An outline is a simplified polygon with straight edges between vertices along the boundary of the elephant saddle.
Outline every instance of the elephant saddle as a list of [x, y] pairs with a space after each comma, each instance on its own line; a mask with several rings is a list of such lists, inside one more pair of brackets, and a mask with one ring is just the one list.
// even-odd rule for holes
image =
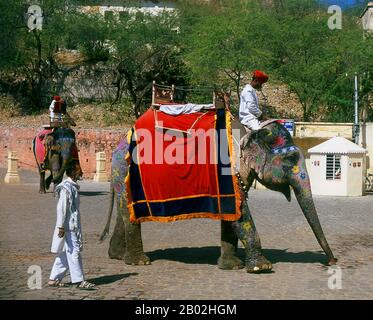
[[149, 110], [136, 121], [128, 136], [129, 148], [126, 158], [129, 165], [128, 174], [125, 179], [127, 195], [127, 204], [129, 209], [131, 222], [140, 222], [151, 221], [166, 222], [196, 218], [208, 218], [232, 221], [238, 220], [241, 215], [241, 196], [238, 181], [233, 169], [233, 150], [230, 113], [222, 109], [172, 116], [157, 110]]

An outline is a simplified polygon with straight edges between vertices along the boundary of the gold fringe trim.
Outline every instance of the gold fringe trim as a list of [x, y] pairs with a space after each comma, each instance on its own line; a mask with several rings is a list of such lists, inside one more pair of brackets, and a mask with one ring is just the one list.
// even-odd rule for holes
[[234, 165], [235, 163], [236, 155], [233, 142], [232, 133], [232, 124], [231, 126], [232, 116], [231, 114], [227, 109], [225, 114], [226, 120], [226, 125], [228, 144], [230, 155], [231, 166], [231, 170], [233, 185], [235, 193], [236, 214], [237, 218], [236, 220], [240, 219], [241, 215], [242, 205], [241, 192], [239, 182], [237, 177], [235, 173]]
[[[128, 211], [129, 209], [130, 221], [135, 223], [136, 219], [136, 218], [133, 206], [133, 200], [131, 192], [130, 181], [130, 175], [131, 155], [128, 149], [126, 156], [125, 154], [125, 161], [127, 161], [128, 169], [127, 175], [126, 176], [124, 180], [126, 192], [127, 205]], [[127, 141], [129, 145], [132, 139], [132, 130], [129, 130], [127, 134]], [[121, 209], [123, 206], [122, 200], [120, 204], [120, 205]]]
[[157, 222], [166, 223], [178, 221], [183, 220], [188, 220], [196, 218], [209, 218], [214, 220], [235, 221], [239, 218], [241, 214], [239, 212], [239, 216], [237, 219], [237, 214], [214, 214], [207, 212], [203, 212], [205, 213], [193, 213], [167, 217], [158, 217], [154, 216], [142, 217], [135, 220], [131, 220], [132, 223], [153, 222]]
[[221, 214], [221, 207], [220, 192], [218, 174], [218, 169], [219, 155], [217, 152], [217, 139], [216, 141], [217, 136], [221, 133], [216, 131], [217, 117], [217, 112], [215, 112], [214, 121], [214, 132], [216, 133], [214, 136], [214, 151], [215, 159], [214, 159], [216, 164], [215, 165], [215, 179], [217, 188], [217, 192], [218, 208], [219, 214]]
[[133, 204], [146, 203], [146, 202], [153, 203], [167, 202], [171, 201], [180, 200], [190, 199], [202, 197], [219, 198], [219, 197], [222, 198], [233, 197], [236, 195], [234, 194], [217, 195], [205, 194], [197, 194], [199, 195], [187, 196], [186, 196], [171, 198], [156, 200], [141, 200], [134, 202], [133, 203]]

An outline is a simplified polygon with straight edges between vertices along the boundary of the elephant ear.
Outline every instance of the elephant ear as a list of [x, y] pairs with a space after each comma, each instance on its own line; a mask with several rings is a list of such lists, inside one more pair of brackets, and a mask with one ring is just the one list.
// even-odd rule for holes
[[242, 139], [241, 140], [240, 146], [243, 151], [250, 143], [254, 142], [265, 145], [266, 137], [268, 137], [271, 133], [268, 129], [264, 128], [254, 131], [251, 131], [244, 135]]
[[262, 128], [256, 131], [252, 132], [252, 138], [257, 141], [265, 141], [266, 137], [268, 137], [271, 133], [271, 131], [266, 128]]
[[44, 143], [47, 148], [51, 148], [49, 147], [53, 146], [54, 142], [54, 136], [51, 134], [47, 134], [49, 135], [46, 135], [44, 142]]
[[259, 179], [263, 179], [264, 168], [266, 163], [268, 151], [266, 147], [259, 143], [255, 140], [250, 140], [243, 149], [243, 160], [246, 167], [246, 168], [256, 171], [254, 172], [258, 175]]
[[45, 162], [48, 157], [50, 151], [53, 150], [54, 146], [54, 138], [53, 134], [47, 134], [44, 141], [45, 153]]
[[252, 133], [252, 139], [255, 141], [264, 148], [270, 150], [272, 144], [274, 139], [272, 132], [272, 131], [266, 128], [262, 128]]

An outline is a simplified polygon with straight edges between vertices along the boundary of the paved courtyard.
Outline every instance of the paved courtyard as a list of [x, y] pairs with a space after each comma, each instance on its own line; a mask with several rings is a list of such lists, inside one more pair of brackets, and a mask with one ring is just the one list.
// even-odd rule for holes
[[[341, 268], [341, 281], [333, 282], [328, 278], [340, 274], [323, 266], [325, 258], [296, 201], [288, 203], [282, 195], [271, 191], [250, 190], [250, 207], [260, 235], [265, 255], [273, 262], [274, 273], [260, 275], [248, 274], [244, 269], [236, 271], [224, 271], [217, 268], [220, 238], [220, 222], [211, 220], [199, 219], [165, 224], [148, 222], [143, 224], [144, 249], [152, 260], [152, 265], [139, 267], [126, 265], [121, 261], [109, 259], [107, 253], [109, 241], [99, 243], [98, 239], [106, 220], [109, 198], [109, 183], [95, 183], [87, 181], [81, 183], [81, 206], [84, 242], [83, 262], [87, 279], [97, 284], [98, 291], [80, 291], [75, 288], [45, 288], [55, 255], [49, 252], [55, 220], [56, 201], [50, 192], [42, 196], [38, 192], [38, 177], [36, 172], [21, 171], [21, 185], [8, 185], [4, 183], [5, 169], [0, 170], [0, 299], [202, 299], [373, 299], [373, 195], [355, 198], [315, 197], [315, 201], [326, 236]], [[31, 290], [28, 286], [28, 269], [41, 267], [42, 289]], [[329, 289], [328, 284], [341, 284], [341, 289]], [[243, 257], [243, 249], [239, 253]]]

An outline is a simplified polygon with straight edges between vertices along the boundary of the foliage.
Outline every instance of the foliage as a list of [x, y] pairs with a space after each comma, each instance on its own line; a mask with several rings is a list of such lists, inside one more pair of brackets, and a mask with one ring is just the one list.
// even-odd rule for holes
[[66, 19], [66, 32], [65, 36], [66, 38], [64, 42], [67, 49], [78, 49], [86, 58], [86, 62], [88, 61], [92, 63], [102, 61], [106, 61], [110, 59], [110, 47], [109, 42], [111, 33], [113, 28], [108, 21], [106, 21], [102, 15], [98, 13], [92, 13], [88, 14], [77, 10], [73, 10]]
[[290, 90], [296, 93], [302, 105], [303, 113], [303, 121], [310, 121], [317, 112], [320, 105], [320, 99], [325, 91], [333, 80], [333, 76], [331, 70], [333, 66], [333, 59], [330, 53], [330, 45], [333, 41], [334, 34], [327, 26], [327, 20], [329, 16], [326, 13], [318, 11], [318, 7], [314, 1], [307, 1], [301, 6], [297, 1], [284, 1], [282, 10], [274, 10], [270, 13], [274, 19], [271, 26], [272, 30], [272, 34], [268, 45], [273, 55], [273, 59], [272, 64], [274, 73], [280, 80], [288, 85]]
[[58, 49], [59, 45], [63, 45], [60, 34], [64, 34], [64, 28], [65, 24], [64, 17], [67, 10], [64, 2], [58, 2], [50, 0], [44, 0], [40, 3], [43, 9], [43, 21], [42, 30], [29, 30], [27, 26], [27, 10], [30, 4], [27, 1], [18, 0], [6, 3], [1, 1], [2, 13], [1, 33], [5, 35], [7, 45], [3, 47], [0, 53], [2, 79], [1, 84], [1, 90], [13, 95], [25, 105], [23, 106], [33, 109], [39, 109], [43, 107], [49, 99], [55, 68], [54, 54]]
[[373, 93], [370, 84], [372, 46], [369, 39], [363, 39], [361, 27], [359, 26], [356, 9], [343, 12], [343, 30], [329, 30], [328, 25], [329, 15], [326, 8], [314, 0], [299, 1], [295, 0], [273, 1], [264, 1], [260, 4], [256, 1], [219, 1], [220, 6], [213, 6], [203, 3], [191, 8], [188, 6], [182, 7], [181, 13], [185, 41], [184, 46], [185, 57], [191, 69], [193, 80], [212, 86], [233, 86], [238, 96], [243, 85], [242, 80], [252, 69], [263, 68], [271, 75], [270, 80], [276, 80], [286, 84], [292, 92], [296, 93], [304, 110], [302, 120], [309, 121], [316, 117], [320, 119], [319, 110], [327, 110], [323, 119], [329, 121], [353, 121], [353, 73], [365, 74], [360, 93], [363, 104], [368, 105], [368, 97]]
[[214, 87], [233, 87], [234, 92], [239, 95], [242, 78], [247, 71], [256, 68], [265, 66], [270, 53], [266, 50], [265, 45], [268, 30], [267, 23], [268, 16], [264, 14], [263, 9], [254, 1], [221, 1], [219, 6], [212, 7], [207, 3], [194, 6], [181, 6], [180, 11], [185, 59], [190, 67], [194, 82], [201, 83]]
[[144, 98], [149, 98], [153, 81], [179, 84], [183, 84], [183, 77], [184, 67], [179, 55], [178, 43], [179, 37], [177, 30], [178, 23], [177, 18], [174, 14], [165, 11], [158, 15], [145, 14], [129, 15], [123, 17], [118, 21], [113, 21], [114, 29], [112, 33], [112, 38], [114, 50], [112, 57], [116, 64], [115, 68], [117, 92], [115, 102], [121, 99], [123, 92], [129, 97], [132, 103], [134, 113], [137, 117], [141, 114]]
[[[311, 120], [317, 117], [327, 121], [353, 121], [353, 78], [356, 71], [360, 78], [359, 92], [361, 105], [367, 120], [372, 121], [373, 55], [372, 37], [363, 37], [358, 21], [361, 10], [354, 8], [343, 11], [343, 30], [330, 30], [327, 26], [329, 15], [325, 7], [315, 0], [283, 0], [261, 1], [223, 0], [206, 2], [201, 0], [177, 1], [177, 11], [152, 15], [139, 12], [133, 14], [125, 13], [102, 16], [77, 10], [78, 1], [61, 1], [43, 0], [39, 2], [43, 10], [43, 30], [28, 32], [26, 14], [29, 2], [25, 0], [8, 1], [0, 1], [0, 11], [0, 91], [13, 96], [18, 102], [32, 110], [44, 109], [53, 94], [60, 91], [68, 74], [84, 66], [95, 66], [98, 62], [103, 63], [113, 78], [112, 83], [116, 93], [108, 99], [115, 111], [138, 116], [150, 102], [152, 81], [165, 84], [173, 84], [180, 88], [191, 87], [198, 89], [193, 91], [181, 90], [179, 99], [200, 102], [210, 101], [213, 88], [231, 90], [238, 99], [240, 91], [254, 69], [263, 69], [270, 74], [270, 81], [278, 81], [285, 84], [298, 96], [303, 108], [303, 120]], [[79, 51], [83, 57], [75, 66], [62, 66], [56, 59], [56, 53], [66, 49]], [[319, 116], [322, 109], [325, 113]]]

